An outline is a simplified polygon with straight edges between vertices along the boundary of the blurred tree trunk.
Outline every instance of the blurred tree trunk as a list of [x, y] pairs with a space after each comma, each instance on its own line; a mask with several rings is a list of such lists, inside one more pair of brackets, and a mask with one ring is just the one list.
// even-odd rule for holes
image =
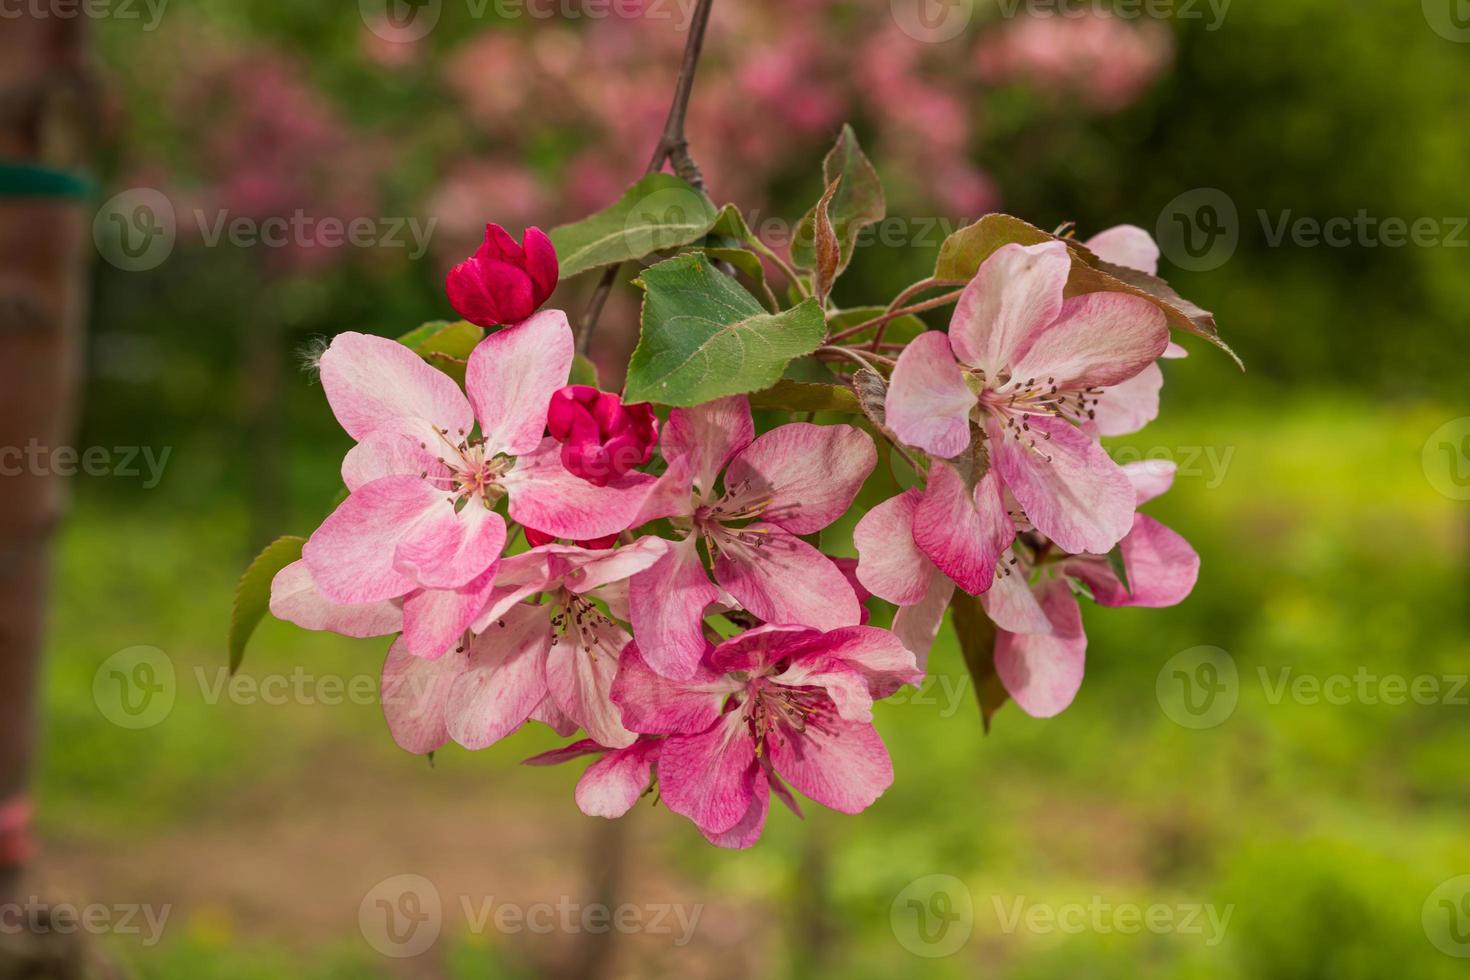
[[[46, 614], [50, 540], [63, 507], [65, 489], [40, 447], [65, 446], [70, 438], [79, 376], [80, 335], [86, 300], [86, 274], [91, 218], [89, 206], [79, 195], [53, 196], [47, 190], [19, 197], [12, 186], [9, 196], [0, 196], [0, 454], [0, 573], [0, 808], [25, 794], [35, 745], [37, 676]], [[94, 101], [84, 51], [84, 18], [56, 18], [29, 5], [0, 29], [0, 161], [72, 168], [83, 162], [83, 147], [95, 126]], [[21, 832], [0, 846], [13, 853], [0, 871], [0, 901], [9, 900], [18, 884]], [[12, 816], [26, 809], [12, 803]]]

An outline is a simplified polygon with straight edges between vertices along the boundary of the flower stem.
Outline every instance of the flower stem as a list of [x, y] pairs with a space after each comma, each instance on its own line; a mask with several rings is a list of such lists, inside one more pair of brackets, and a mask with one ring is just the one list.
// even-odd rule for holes
[[[646, 172], [650, 174], [660, 171], [666, 161], [672, 161], [675, 173], [698, 190], [703, 190], [704, 184], [702, 173], [690, 154], [684, 130], [688, 106], [710, 16], [713, 0], [699, 0], [689, 27], [689, 32], [670, 110]], [[616, 264], [607, 269], [595, 290], [584, 315], [577, 350], [584, 355], [588, 352], [593, 334], [612, 288], [616, 282], [621, 266]]]
[[956, 291], [913, 305], [905, 306], [912, 298], [929, 289], [957, 285], [958, 281], [929, 278], [912, 285], [897, 296], [882, 315], [847, 328], [829, 338], [829, 342], [839, 341], [874, 328], [879, 330], [874, 339], [875, 343], [880, 343], [887, 324], [894, 319], [947, 305], [957, 300], [961, 291]]

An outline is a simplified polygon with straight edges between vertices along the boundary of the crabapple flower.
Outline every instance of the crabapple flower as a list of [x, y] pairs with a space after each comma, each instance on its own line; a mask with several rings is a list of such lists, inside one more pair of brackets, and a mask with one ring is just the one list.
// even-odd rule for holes
[[691, 678], [674, 682], [657, 674], [645, 660], [637, 640], [626, 649], [612, 695], [628, 728], [645, 734], [666, 736], [657, 763], [660, 798], [674, 811], [691, 819], [711, 843], [726, 847], [747, 848], [760, 837], [773, 791], [799, 813], [786, 783], [825, 806], [849, 814], [861, 812], [889, 787], [894, 776], [887, 750], [872, 723], [872, 700], [893, 694], [903, 683], [917, 683], [922, 677], [912, 655], [889, 631], [855, 625], [827, 632], [796, 626], [763, 626], [745, 632], [708, 651]]
[[681, 680], [693, 676], [706, 646], [702, 625], [705, 608], [721, 598], [720, 589], [710, 582], [697, 548], [702, 539], [714, 561], [714, 580], [747, 610], [762, 621], [833, 629], [860, 623], [861, 607], [845, 575], [828, 557], [800, 538], [826, 528], [846, 511], [876, 464], [876, 450], [869, 435], [848, 425], [787, 424], [756, 437], [749, 403], [742, 395], [672, 412], [662, 435], [662, 452], [669, 465], [638, 519], [639, 523], [665, 516], [686, 533], [654, 566], [632, 578], [630, 590], [631, 621], [645, 659], [658, 673]]
[[483, 327], [518, 324], [528, 318], [548, 300], [558, 283], [559, 269], [556, 253], [548, 237], [538, 227], [527, 228], [521, 245], [497, 224], [487, 224], [484, 242], [471, 258], [455, 266], [447, 276], [447, 291], [451, 305], [467, 320]]
[[900, 354], [885, 403], [888, 423], [902, 440], [940, 458], [957, 457], [972, 445], [971, 421], [983, 427], [992, 469], [1035, 527], [1069, 552], [1107, 553], [1129, 529], [1134, 507], [1131, 486], [1122, 471], [1078, 424], [1091, 422], [1098, 393], [1135, 377], [1161, 355], [1169, 340], [1164, 313], [1144, 298], [1105, 291], [1066, 298], [1064, 294], [1071, 263], [1068, 245], [1053, 241], [1034, 246], [1006, 245], [987, 259], [960, 297], [948, 333], [922, 333]]
[[[476, 635], [467, 669], [456, 679], [449, 701], [449, 732], [456, 742], [472, 750], [486, 747], [519, 728], [544, 699], [601, 745], [616, 749], [631, 745], [637, 736], [624, 727], [610, 696], [621, 653], [631, 638], [625, 630], [596, 606], [592, 598], [607, 600], [617, 614], [623, 611], [619, 584], [659, 559], [668, 544], [661, 539], [647, 536], [634, 544], [607, 552], [551, 544], [504, 560], [489, 602], [470, 628]], [[544, 604], [528, 604], [521, 601], [536, 592], [548, 597]]]
[[523, 764], [534, 766], [554, 765], [587, 755], [601, 756], [584, 773], [578, 782], [575, 793], [576, 804], [586, 815], [613, 818], [624, 816], [651, 787], [653, 771], [664, 741], [659, 737], [641, 736], [632, 745], [614, 750], [591, 739], [583, 739], [559, 749], [552, 750], [524, 760]]
[[336, 416], [356, 442], [341, 468], [350, 495], [307, 541], [302, 554], [315, 587], [331, 603], [353, 606], [403, 598], [404, 637], [411, 652], [435, 658], [449, 648], [484, 606], [507, 535], [506, 522], [494, 508], [506, 496], [511, 518], [563, 538], [592, 539], [628, 528], [652, 486], [654, 478], [632, 473], [598, 488], [564, 470], [556, 441], [544, 437], [546, 401], [566, 382], [573, 355], [573, 339], [564, 314], [553, 309], [485, 339], [470, 355], [466, 375], [467, 397], [452, 380], [395, 341], [353, 333], [340, 334], [321, 358], [321, 382]]
[[[1076, 597], [1068, 579], [1084, 584], [1098, 604], [1111, 607], [1132, 606], [1157, 608], [1175, 605], [1189, 595], [1197, 579], [1200, 561], [1196, 552], [1180, 535], [1150, 517], [1136, 513], [1132, 528], [1119, 545], [1128, 585], [1120, 580], [1106, 557], [1097, 555], [1050, 556], [1045, 546], [1023, 550], [1015, 581], [1026, 581], [1034, 570], [1041, 573], [1034, 587], [995, 590], [981, 598], [987, 611], [999, 626], [994, 655], [997, 674], [1011, 697], [1028, 715], [1050, 718], [1071, 704], [1083, 679], [1087, 642]], [[1165, 491], [1174, 480], [1173, 463], [1146, 460], [1124, 467], [1140, 505]], [[1046, 631], [1014, 630], [1006, 625], [1041, 612], [1051, 627]]]
[[658, 438], [658, 422], [650, 404], [624, 405], [618, 395], [583, 385], [572, 385], [560, 389], [552, 396], [547, 417], [548, 432], [561, 445], [562, 463], [569, 471], [598, 486], [604, 486], [628, 472], [649, 462]]

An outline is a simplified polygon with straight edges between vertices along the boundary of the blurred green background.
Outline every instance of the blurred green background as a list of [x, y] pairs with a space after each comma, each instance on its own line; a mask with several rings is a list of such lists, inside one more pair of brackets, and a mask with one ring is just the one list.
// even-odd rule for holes
[[[110, 935], [105, 947], [144, 978], [519, 977], [566, 971], [580, 937], [472, 928], [459, 902], [591, 902], [599, 868], [622, 861], [614, 903], [703, 907], [692, 941], [650, 932], [621, 938], [610, 969], [618, 977], [1463, 977], [1470, 943], [1466, 888], [1435, 891], [1469, 869], [1470, 583], [1469, 214], [1470, 50], [1428, 4], [1278, 0], [1159, 20], [1115, 20], [1152, 46], [1127, 66], [1117, 37], [1073, 37], [1061, 20], [978, 0], [965, 34], [931, 45], [894, 30], [887, 5], [808, 1], [719, 11], [691, 113], [730, 118], [762, 99], [811, 107], [806, 130], [753, 115], [743, 143], [708, 121], [693, 128], [715, 197], [795, 218], [815, 199], [832, 116], [848, 114], [890, 183], [893, 214], [962, 223], [988, 205], [1044, 225], [1173, 227], [1176, 213], [1213, 225], [1187, 193], [1216, 188], [1234, 209], [1233, 239], [1185, 270], [1171, 247], [1162, 272], [1217, 319], [1249, 371], [1199, 342], [1169, 365], [1161, 419], [1117, 449], [1178, 460], [1181, 478], [1149, 511], [1189, 538], [1204, 559], [1195, 595], [1174, 610], [1086, 610], [1090, 670], [1075, 705], [1044, 722], [1006, 706], [985, 736], [951, 632], [943, 632], [929, 685], [879, 709], [897, 783], [862, 817], [774, 812], [763, 843], [746, 854], [713, 850], [687, 822], [645, 804], [615, 831], [577, 812], [570, 795], [580, 766], [530, 770], [514, 763], [555, 743], [538, 729], [476, 755], [448, 748], [431, 767], [393, 747], [374, 704], [217, 697], [233, 582], [263, 536], [309, 532], [336, 494], [343, 437], [295, 355], [314, 338], [353, 328], [392, 335], [446, 314], [441, 275], [477, 222], [550, 225], [608, 200], [635, 177], [661, 120], [682, 36], [671, 23], [498, 15], [446, 1], [438, 27], [414, 46], [383, 42], [349, 4], [205, 0], [167, 9], [153, 31], [116, 17], [97, 23], [110, 100], [104, 197], [138, 187], [162, 188], [181, 208], [179, 246], [155, 269], [128, 272], [99, 260], [81, 445], [172, 447], [163, 481], [83, 479], [61, 543], [39, 788], [47, 882], [72, 900], [170, 906], [161, 943]], [[423, 257], [381, 248], [303, 257], [199, 241], [184, 232], [188, 207], [289, 214], [299, 197], [342, 215], [445, 218]], [[444, 902], [444, 935], [418, 958], [381, 957], [360, 928], [359, 907], [376, 883], [406, 873], [430, 879]], [[246, 675], [375, 680], [385, 647], [265, 623], [250, 650]], [[176, 703], [157, 725], [129, 731], [100, 713], [92, 684], [104, 660], [134, 645], [162, 649], [176, 669]], [[1281, 219], [1355, 217], [1436, 220], [1439, 245], [1272, 243]], [[865, 248], [837, 293], [842, 304], [881, 303], [932, 267], [936, 236], [906, 248]], [[1237, 678], [1206, 728], [1167, 696], [1175, 656], [1203, 645], [1225, 650]], [[1353, 681], [1345, 698], [1280, 695], [1281, 679], [1360, 677], [1437, 680], [1435, 703], [1383, 703], [1380, 680]], [[621, 293], [607, 314], [608, 368], [634, 335], [635, 306]], [[1081, 930], [1016, 925], [1015, 908], [1087, 911]], [[1163, 906], [1175, 926], [1124, 933], [1112, 908]], [[958, 949], [914, 939], [915, 915], [948, 913]], [[1221, 932], [1185, 916], [1193, 905], [1230, 915]], [[776, 38], [803, 37], [781, 64], [762, 57]], [[573, 282], [555, 303], [579, 311], [591, 284]], [[922, 891], [930, 875], [948, 875], [946, 906]], [[933, 115], [906, 119], [873, 86]], [[589, 89], [604, 89], [613, 111], [579, 108]], [[544, 103], [526, 85], [570, 86]], [[1017, 36], [1028, 19], [1055, 33]]]

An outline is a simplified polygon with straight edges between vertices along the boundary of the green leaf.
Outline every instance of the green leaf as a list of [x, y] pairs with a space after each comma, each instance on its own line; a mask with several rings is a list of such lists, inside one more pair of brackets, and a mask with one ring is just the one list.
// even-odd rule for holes
[[552, 229], [550, 238], [557, 251], [561, 277], [569, 278], [587, 270], [637, 259], [688, 244], [707, 235], [721, 215], [706, 196], [681, 179], [671, 174], [654, 173], [638, 181], [612, 206], [583, 220]]
[[1104, 262], [1077, 240], [1053, 235], [1010, 215], [991, 214], [949, 236], [943, 244], [937, 262], [935, 276], [940, 279], [965, 281], [973, 278], [980, 265], [998, 249], [1012, 242], [1027, 246], [1055, 240], [1065, 241], [1071, 251], [1072, 267], [1066, 291], [1068, 297], [1103, 291], [1127, 293], [1149, 300], [1164, 312], [1171, 326], [1206, 339], [1226, 353], [1243, 369], [1242, 361], [1220, 337], [1214, 315], [1181, 297], [1165, 280], [1156, 276]]
[[645, 290], [640, 341], [629, 366], [624, 399], [630, 402], [652, 402], [672, 406], [693, 406], [725, 396], [763, 390], [776, 384], [789, 361], [819, 348], [825, 336], [826, 324], [817, 301], [809, 299], [789, 310], [772, 315], [734, 279], [717, 270], [702, 253], [687, 253], [648, 268], [636, 283]]
[[228, 640], [230, 670], [232, 674], [239, 669], [249, 639], [269, 608], [271, 584], [277, 573], [288, 565], [300, 559], [305, 541], [304, 537], [281, 537], [264, 549], [251, 563], [240, 580], [236, 590]]
[[1128, 577], [1125, 563], [1120, 544], [1111, 549], [1107, 556], [1110, 567], [1118, 578], [1125, 591], [1131, 594], [1131, 588]]
[[466, 321], [434, 321], [425, 324], [398, 338], [400, 342], [426, 358], [432, 353], [464, 361], [484, 337], [486, 332], [480, 327]]
[[[886, 214], [886, 205], [882, 183], [876, 170], [863, 152], [850, 125], [844, 125], [838, 140], [823, 163], [824, 185], [829, 188], [833, 181], [840, 179], [840, 185], [828, 209], [835, 234], [840, 246], [839, 261], [836, 272], [839, 276], [851, 261], [859, 235], [863, 229], [882, 220]], [[800, 268], [817, 268], [816, 216], [818, 208], [813, 207], [799, 224], [791, 246], [792, 259]]]
[[727, 263], [745, 276], [761, 289], [763, 296], [768, 289], [764, 266], [759, 256], [748, 250], [741, 248], [715, 247], [706, 246], [701, 250], [714, 261]]
[[952, 623], [956, 632], [965, 664], [972, 680], [980, 708], [984, 730], [988, 734], [992, 717], [1008, 701], [1008, 695], [996, 672], [994, 658], [996, 627], [986, 614], [979, 599], [957, 590], [951, 602]]
[[803, 382], [784, 379], [772, 387], [750, 395], [751, 408], [784, 410], [791, 412], [830, 411], [856, 415], [862, 415], [862, 409], [852, 389], [844, 385]]
[[592, 361], [582, 354], [575, 354], [570, 374], [569, 384], [576, 385], [584, 385], [596, 388], [600, 386], [600, 379], [598, 369]]

